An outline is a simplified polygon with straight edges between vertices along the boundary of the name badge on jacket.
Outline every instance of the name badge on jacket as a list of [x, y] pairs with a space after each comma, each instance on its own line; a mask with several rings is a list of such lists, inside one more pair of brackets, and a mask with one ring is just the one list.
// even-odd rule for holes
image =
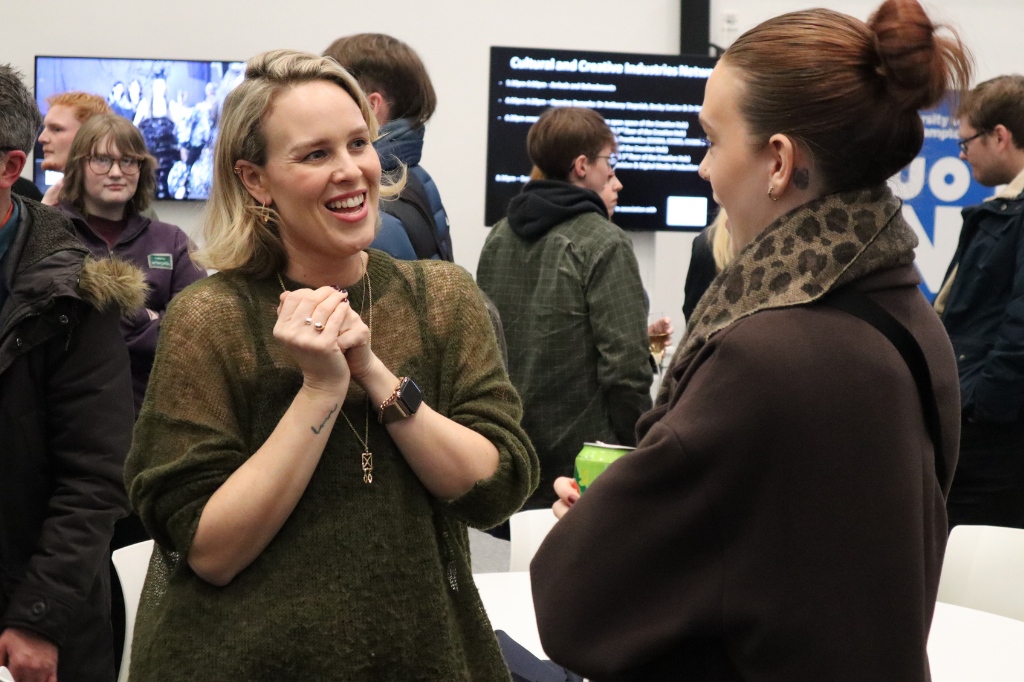
[[172, 255], [168, 253], [156, 253], [148, 255], [148, 265], [150, 269], [165, 269], [169, 270], [173, 269]]

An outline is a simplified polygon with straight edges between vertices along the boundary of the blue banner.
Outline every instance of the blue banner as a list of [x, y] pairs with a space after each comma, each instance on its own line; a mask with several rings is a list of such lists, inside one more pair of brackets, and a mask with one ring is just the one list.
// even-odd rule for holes
[[983, 186], [974, 179], [969, 165], [960, 159], [958, 122], [950, 112], [947, 102], [934, 108], [921, 111], [925, 137], [922, 150], [910, 165], [889, 181], [897, 196], [904, 200], [903, 215], [918, 236], [919, 244], [916, 250], [916, 264], [922, 276], [922, 289], [930, 301], [937, 294], [958, 242], [962, 222], [961, 209], [981, 202], [995, 193], [995, 188]]

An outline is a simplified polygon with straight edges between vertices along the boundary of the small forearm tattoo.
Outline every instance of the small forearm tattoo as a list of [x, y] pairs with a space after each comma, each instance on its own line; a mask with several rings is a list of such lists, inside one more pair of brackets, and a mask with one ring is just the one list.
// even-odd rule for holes
[[796, 187], [801, 190], [806, 190], [809, 186], [809, 170], [804, 168], [796, 168], [793, 173], [793, 182]]
[[311, 430], [315, 435], [319, 435], [328, 421], [331, 417], [338, 409], [338, 404], [335, 405], [329, 412], [321, 423], [319, 427], [315, 427], [311, 426]]

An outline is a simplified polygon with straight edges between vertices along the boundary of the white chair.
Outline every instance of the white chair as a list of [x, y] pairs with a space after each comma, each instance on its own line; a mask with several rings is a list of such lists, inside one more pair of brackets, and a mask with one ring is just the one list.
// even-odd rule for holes
[[957, 526], [951, 531], [948, 541], [938, 591], [938, 601], [970, 608], [1024, 621], [1024, 530], [989, 526]]
[[544, 538], [557, 521], [553, 511], [549, 508], [545, 509], [523, 511], [515, 514], [510, 518], [510, 571], [527, 571], [534, 555]]
[[154, 545], [154, 541], [150, 540], [118, 549], [111, 555], [121, 586], [125, 608], [125, 640], [119, 675], [118, 682], [127, 682], [133, 633], [139, 601], [148, 569]]

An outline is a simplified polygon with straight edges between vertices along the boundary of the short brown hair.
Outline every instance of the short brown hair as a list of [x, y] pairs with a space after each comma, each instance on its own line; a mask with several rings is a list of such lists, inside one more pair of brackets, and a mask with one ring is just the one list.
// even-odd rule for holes
[[155, 175], [157, 164], [155, 158], [150, 155], [141, 132], [124, 117], [112, 113], [92, 116], [79, 128], [70, 149], [60, 198], [85, 215], [85, 170], [89, 158], [104, 140], [108, 139], [122, 155], [140, 159], [138, 184], [134, 194], [126, 205], [125, 217], [135, 216], [148, 208], [153, 198], [156, 186]]
[[113, 114], [112, 110], [104, 98], [96, 95], [79, 91], [72, 91], [52, 95], [45, 100], [50, 107], [57, 106], [64, 106], [72, 109], [74, 117], [82, 123], [94, 116], [104, 114]]
[[965, 118], [977, 132], [987, 132], [1002, 124], [1012, 135], [1015, 146], [1019, 149], [1024, 149], [1024, 75], [1006, 75], [997, 77], [981, 83], [962, 97], [958, 111], [958, 117]]
[[615, 145], [614, 135], [602, 116], [592, 109], [569, 107], [546, 110], [529, 130], [527, 137], [527, 151], [531, 160], [547, 179], [558, 180], [568, 180], [575, 159], [581, 155], [595, 159], [606, 145]]
[[423, 126], [433, 114], [436, 108], [436, 95], [427, 71], [420, 57], [409, 45], [398, 39], [384, 34], [362, 33], [337, 39], [324, 51], [324, 56], [333, 58], [354, 76], [366, 93], [380, 92], [388, 102], [391, 120], [410, 119], [415, 127]]
[[816, 9], [789, 13], [766, 21], [742, 35], [724, 53], [722, 61], [739, 70], [743, 88], [740, 110], [757, 144], [765, 144], [773, 134], [787, 134], [810, 152], [827, 192], [850, 190], [882, 183], [912, 161], [922, 147], [924, 131], [918, 110], [938, 103], [951, 88], [962, 91], [969, 83], [972, 68], [970, 56], [955, 32], [941, 37], [917, 0], [886, 0], [866, 23], [835, 11]]

